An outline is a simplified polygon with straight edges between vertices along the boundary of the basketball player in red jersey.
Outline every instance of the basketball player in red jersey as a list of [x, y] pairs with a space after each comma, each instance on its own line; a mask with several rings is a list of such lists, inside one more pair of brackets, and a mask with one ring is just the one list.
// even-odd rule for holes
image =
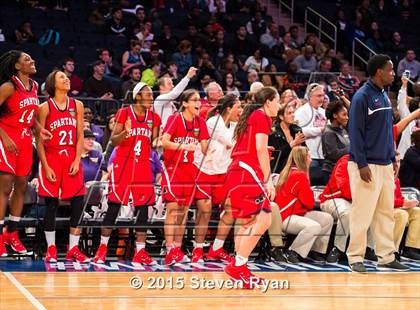
[[[37, 95], [37, 83], [29, 77], [36, 73], [35, 62], [28, 54], [16, 50], [12, 50], [0, 56], [0, 257], [7, 255], [5, 244], [9, 245], [16, 252], [20, 254], [28, 253], [19, 239], [17, 230], [23, 206], [27, 183], [32, 163], [32, 133], [31, 128], [35, 129], [42, 139], [48, 139], [50, 134], [39, 126], [35, 120], [35, 116], [38, 110], [39, 101]], [[8, 228], [3, 232], [4, 219], [7, 203], [13, 187], [13, 193], [11, 198]]]
[[183, 92], [180, 98], [181, 108], [181, 112], [170, 116], [163, 131], [162, 144], [164, 151], [164, 176], [162, 180], [163, 199], [166, 204], [167, 209], [165, 223], [165, 233], [167, 253], [165, 259], [165, 264], [170, 265], [181, 262], [188, 262], [189, 258], [181, 251], [181, 246], [185, 228], [187, 213], [188, 209], [194, 198], [198, 200], [211, 198], [204, 192], [199, 190], [195, 190], [196, 186], [195, 181], [199, 170], [193, 164], [195, 150], [200, 151], [204, 154], [206, 153], [209, 136], [205, 120], [199, 117], [199, 112], [201, 104], [198, 90], [190, 89]]
[[[195, 152], [194, 160], [194, 164], [200, 171], [197, 177], [197, 189], [206, 193], [212, 199], [202, 199], [197, 201], [198, 212], [195, 230], [195, 247], [192, 254], [192, 262], [199, 263], [204, 262], [204, 257], [203, 245], [208, 228], [208, 225], [211, 215], [212, 206], [222, 204], [226, 197], [224, 186], [227, 170], [231, 162], [231, 154], [233, 146], [233, 137], [234, 129], [242, 111], [241, 103], [238, 97], [232, 94], [228, 94], [218, 100], [216, 107], [208, 112], [206, 123], [210, 136], [209, 144], [206, 157], [200, 152]], [[223, 248], [224, 241], [227, 236], [234, 221], [228, 212], [230, 210], [224, 210], [219, 223], [217, 236], [207, 255], [207, 260], [213, 260], [229, 262], [233, 259]], [[226, 220], [228, 216], [230, 225], [226, 226]]]
[[270, 201], [274, 200], [275, 192], [271, 177], [270, 164], [268, 149], [268, 136], [271, 130], [271, 118], [276, 116], [280, 106], [278, 91], [271, 87], [264, 87], [255, 94], [255, 102], [245, 107], [235, 130], [234, 138], [237, 142], [232, 152], [232, 162], [227, 171], [226, 186], [228, 193], [227, 205], [231, 206], [232, 214], [240, 228], [235, 237], [235, 243], [236, 255], [235, 260], [225, 267], [225, 272], [234, 280], [241, 281], [244, 288], [253, 288], [253, 276], [259, 283], [260, 279], [251, 273], [247, 267], [248, 258], [260, 238], [271, 224], [271, 208]]
[[45, 259], [48, 262], [57, 262], [57, 249], [55, 243], [55, 228], [56, 212], [59, 202], [59, 197], [63, 200], [70, 200], [71, 210], [70, 224], [69, 247], [66, 257], [67, 260], [73, 260], [81, 263], [89, 262], [89, 258], [80, 251], [78, 247], [81, 230], [78, 226], [83, 213], [83, 198], [85, 191], [81, 162], [84, 141], [83, 132], [83, 120], [84, 110], [83, 103], [67, 96], [70, 89], [70, 80], [63, 71], [55, 70], [46, 77], [45, 87], [50, 97], [47, 101], [41, 104], [39, 108], [38, 118], [40, 125], [51, 131], [52, 137], [48, 142], [37, 140], [37, 150], [40, 158], [39, 177], [39, 195], [45, 198], [44, 230], [48, 246]]
[[155, 204], [155, 195], [150, 160], [152, 143], [158, 136], [161, 123], [159, 115], [150, 110], [153, 103], [153, 94], [151, 88], [141, 81], [134, 88], [133, 93], [134, 105], [120, 109], [115, 118], [116, 123], [111, 138], [111, 142], [116, 148], [116, 154], [112, 164], [109, 179], [108, 209], [102, 225], [101, 242], [93, 261], [99, 263], [104, 263], [106, 259], [108, 241], [117, 217], [122, 204], [127, 205], [130, 195], [135, 208], [136, 244], [136, 253], [132, 261], [133, 266], [156, 264], [156, 261], [149, 256], [145, 249], [148, 215], [148, 207]]

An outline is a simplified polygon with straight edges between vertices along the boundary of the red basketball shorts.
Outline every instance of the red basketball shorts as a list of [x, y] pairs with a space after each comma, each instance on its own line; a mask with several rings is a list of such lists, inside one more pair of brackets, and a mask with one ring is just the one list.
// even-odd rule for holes
[[17, 152], [11, 152], [7, 151], [3, 143], [2, 139], [0, 139], [0, 171], [5, 173], [9, 173], [19, 177], [28, 176], [30, 173], [33, 159], [32, 152], [32, 135], [29, 129], [17, 132], [15, 132], [10, 129], [2, 127], [4, 131], [8, 134], [11, 139], [15, 144], [17, 148]]
[[196, 180], [199, 170], [192, 163], [183, 165], [164, 167], [162, 182], [163, 201], [166, 203], [175, 202], [183, 206], [190, 206], [194, 200], [207, 199], [212, 198], [203, 191], [197, 190]]
[[150, 162], [129, 157], [121, 156], [116, 156], [112, 164], [109, 179], [109, 191], [108, 200], [115, 203], [127, 205], [131, 197], [134, 206], [147, 206], [154, 205], [155, 201], [155, 192], [153, 182], [152, 172]]
[[263, 184], [263, 174], [261, 169], [251, 166], [241, 161], [234, 161], [229, 167], [227, 173], [225, 185], [225, 188], [227, 192], [227, 198], [230, 198], [230, 202], [233, 218], [247, 218], [258, 214], [262, 211], [271, 212], [270, 202]]
[[56, 182], [51, 182], [46, 178], [45, 171], [40, 162], [39, 165], [39, 195], [45, 197], [54, 197], [63, 199], [63, 200], [78, 196], [83, 196], [86, 192], [83, 177], [82, 164], [80, 163], [78, 172], [74, 176], [69, 175], [71, 165], [75, 158], [76, 154], [76, 150], [63, 150], [59, 151], [46, 149], [46, 159], [48, 164], [55, 173], [56, 178]]
[[196, 182], [197, 186], [197, 191], [200, 191], [206, 194], [204, 195], [210, 197], [213, 205], [222, 203], [225, 199], [227, 193], [225, 189], [225, 184], [226, 174], [209, 175], [201, 171], [198, 175]]

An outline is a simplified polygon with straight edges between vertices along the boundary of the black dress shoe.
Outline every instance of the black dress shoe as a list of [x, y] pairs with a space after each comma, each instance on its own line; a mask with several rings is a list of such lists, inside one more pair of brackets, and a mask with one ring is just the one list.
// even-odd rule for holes
[[357, 263], [351, 264], [350, 267], [353, 272], [362, 273], [366, 273], [367, 271], [363, 263], [359, 262]]
[[318, 263], [325, 263], [325, 259], [323, 255], [320, 253], [314, 251], [310, 251], [307, 258], [312, 261]]
[[410, 269], [409, 267], [402, 264], [395, 259], [391, 262], [386, 264], [378, 264], [377, 269], [382, 269], [387, 270], [389, 269], [397, 271], [407, 271]]
[[285, 263], [287, 262], [287, 258], [285, 256], [285, 249], [281, 247], [274, 247], [270, 250], [270, 254], [271, 258], [277, 262], [281, 263]]
[[284, 254], [286, 259], [288, 263], [295, 264], [297, 264], [301, 262], [299, 254], [292, 250], [285, 250], [285, 252]]
[[420, 254], [419, 254], [417, 249], [409, 247], [405, 247], [405, 248], [402, 255], [403, 257], [418, 261], [420, 261]]
[[329, 254], [328, 255], [326, 261], [329, 263], [337, 263], [339, 260], [344, 254], [344, 253], [340, 251], [337, 247], [333, 247]]
[[379, 261], [378, 260], [378, 259], [373, 249], [369, 248], [369, 247], [366, 248], [365, 257], [363, 257], [367, 260], [375, 262]]

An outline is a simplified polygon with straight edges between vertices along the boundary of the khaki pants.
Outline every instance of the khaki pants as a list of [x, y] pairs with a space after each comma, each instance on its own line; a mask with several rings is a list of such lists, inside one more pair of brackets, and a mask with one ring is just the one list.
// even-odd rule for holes
[[352, 197], [352, 205], [350, 219], [350, 241], [347, 253], [349, 264], [353, 264], [359, 262], [363, 262], [367, 243], [367, 230], [371, 227], [376, 246], [376, 252], [379, 264], [386, 264], [391, 262], [395, 259], [394, 255], [395, 247], [393, 239], [394, 219], [394, 189], [395, 185], [392, 165], [382, 166], [380, 165], [368, 164], [372, 174], [372, 179], [370, 183], [366, 183], [361, 179], [357, 164], [353, 162], [349, 162], [348, 167]]
[[334, 244], [340, 251], [345, 252], [346, 247], [347, 239], [349, 235], [349, 223], [350, 219], [351, 207], [352, 203], [350, 201], [340, 198], [333, 199], [329, 199], [320, 205], [321, 210], [328, 213], [332, 215], [337, 222]]
[[[413, 248], [420, 249], [420, 208], [418, 207], [407, 209], [403, 209], [399, 208], [394, 210], [394, 216], [395, 224], [393, 234], [395, 247], [398, 251], [406, 226], [408, 225], [408, 230], [406, 238], [405, 246]], [[375, 249], [375, 244], [372, 235], [369, 229], [367, 240], [368, 247]]]
[[282, 218], [281, 218], [278, 205], [275, 203], [271, 203], [272, 213], [272, 221], [270, 226], [268, 230], [269, 235], [272, 248], [273, 247], [280, 247], [284, 245], [283, 243], [282, 234]]
[[301, 257], [306, 258], [310, 250], [325, 254], [327, 250], [329, 240], [334, 220], [330, 214], [319, 211], [311, 211], [302, 216], [292, 215], [285, 219], [283, 229], [286, 233], [294, 234], [297, 235], [294, 241], [290, 247], [290, 249], [298, 253]]

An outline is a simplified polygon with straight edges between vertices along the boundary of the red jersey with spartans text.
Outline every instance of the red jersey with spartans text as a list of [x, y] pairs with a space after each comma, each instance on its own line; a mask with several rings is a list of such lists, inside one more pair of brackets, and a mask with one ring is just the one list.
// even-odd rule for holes
[[25, 130], [33, 126], [35, 118], [39, 105], [39, 100], [37, 96], [37, 84], [34, 80], [30, 79], [31, 88], [28, 91], [21, 80], [16, 76], [12, 76], [11, 81], [15, 86], [15, 91], [12, 96], [7, 99], [2, 105], [0, 109], [2, 111], [0, 115], [0, 127], [2, 128], [15, 130]]
[[[169, 117], [163, 132], [171, 135], [170, 141], [176, 143], [184, 144], [197, 143], [203, 140], [209, 140], [209, 135], [205, 120], [200, 117], [194, 117], [192, 121], [186, 121], [182, 113], [177, 113]], [[179, 164], [192, 164], [194, 160], [194, 151], [178, 150], [171, 150], [165, 149], [163, 154], [165, 166], [176, 166]]]
[[75, 150], [77, 142], [77, 126], [76, 105], [76, 101], [72, 98], [68, 98], [66, 108], [62, 110], [58, 107], [55, 101], [50, 97], [47, 102], [49, 111], [45, 124], [45, 128], [52, 134], [52, 138], [44, 143], [47, 149], [54, 149], [59, 151], [64, 149], [69, 150]]
[[150, 153], [152, 141], [152, 132], [155, 127], [160, 128], [161, 122], [159, 115], [147, 109], [144, 116], [140, 116], [135, 113], [132, 105], [119, 110], [116, 116], [115, 121], [123, 125], [129, 118], [131, 121], [131, 128], [129, 132], [122, 142], [117, 146], [116, 153], [117, 157], [135, 158], [149, 162], [150, 158]]
[[268, 135], [270, 134], [272, 122], [271, 118], [264, 113], [264, 112], [260, 110], [255, 110], [249, 117], [247, 123], [247, 128], [245, 132], [239, 137], [237, 142], [232, 152], [231, 156], [233, 160], [239, 160], [244, 162], [254, 167], [260, 167], [257, 153], [256, 144], [256, 134], [260, 133]]

